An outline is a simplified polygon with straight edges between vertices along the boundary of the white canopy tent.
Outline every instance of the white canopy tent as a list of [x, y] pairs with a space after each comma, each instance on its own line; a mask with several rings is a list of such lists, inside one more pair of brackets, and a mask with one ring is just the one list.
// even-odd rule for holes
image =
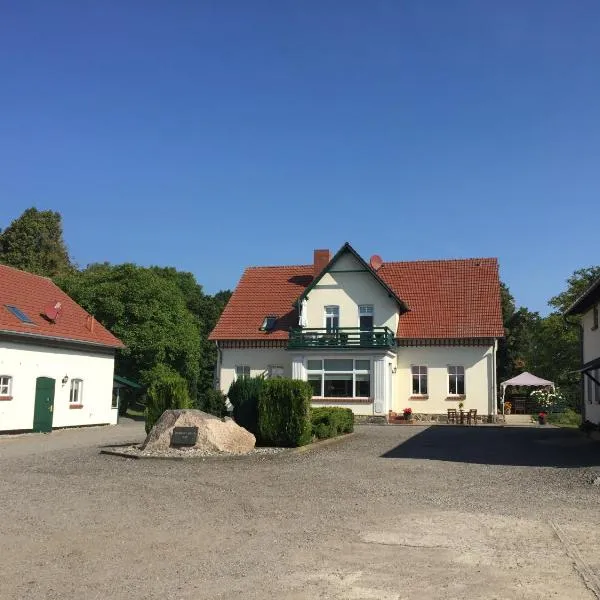
[[519, 386], [542, 387], [550, 387], [555, 391], [555, 386], [554, 382], [540, 378], [528, 372], [524, 372], [508, 380], [501, 383], [500, 385], [502, 392], [502, 414], [504, 414], [505, 393], [507, 386]]

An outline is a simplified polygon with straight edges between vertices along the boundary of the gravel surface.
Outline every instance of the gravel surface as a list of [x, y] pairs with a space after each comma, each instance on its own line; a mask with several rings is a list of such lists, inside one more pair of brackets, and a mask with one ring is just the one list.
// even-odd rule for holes
[[591, 599], [600, 597], [600, 487], [591, 483], [600, 473], [600, 446], [562, 429], [361, 426], [354, 437], [301, 454], [282, 453], [267, 460], [261, 455], [226, 461], [137, 461], [99, 454], [101, 446], [141, 442], [145, 434], [140, 423], [125, 423], [116, 427], [78, 430], [0, 440], [2, 475], [0, 524], [2, 561], [0, 599], [142, 599], [146, 600], [249, 599], [492, 599]]
[[185, 459], [192, 458], [218, 457], [227, 458], [240, 458], [246, 456], [263, 455], [273, 455], [285, 452], [288, 448], [270, 447], [257, 447], [247, 454], [243, 455], [237, 455], [226, 452], [220, 452], [207, 450], [199, 448], [169, 448], [165, 450], [142, 450], [138, 444], [131, 445], [107, 447], [102, 450], [143, 458], [181, 458]]

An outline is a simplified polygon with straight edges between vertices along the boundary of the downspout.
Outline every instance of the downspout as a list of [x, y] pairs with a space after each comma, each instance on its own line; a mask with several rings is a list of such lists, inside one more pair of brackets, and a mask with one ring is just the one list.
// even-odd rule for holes
[[219, 345], [218, 341], [215, 340], [215, 344], [217, 351], [217, 361], [214, 374], [213, 381], [213, 385], [214, 389], [219, 390], [220, 388], [220, 381], [222, 358], [222, 350]]
[[[494, 337], [493, 363], [493, 374], [492, 378], [493, 382], [493, 392], [492, 397], [493, 403], [492, 422], [496, 423], [498, 419], [497, 415], [498, 411], [497, 402], [497, 359], [498, 339]], [[502, 407], [502, 414], [504, 414], [504, 405]], [[504, 398], [502, 400], [504, 404]]]
[[[578, 328], [579, 335], [580, 355], [580, 364], [583, 364], [583, 341], [583, 326], [580, 321], [576, 322], [569, 321], [567, 315], [563, 313], [563, 320], [567, 326], [576, 327]], [[585, 375], [581, 374], [580, 379], [580, 393], [581, 405], [582, 421], [586, 420], [585, 410], [586, 406], [585, 399], [585, 385], [584, 381], [585, 379]]]

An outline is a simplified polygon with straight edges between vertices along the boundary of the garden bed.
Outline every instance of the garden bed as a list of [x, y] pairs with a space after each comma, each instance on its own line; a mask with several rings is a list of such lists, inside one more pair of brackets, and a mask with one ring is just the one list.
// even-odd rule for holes
[[274, 447], [257, 447], [247, 454], [235, 454], [224, 452], [209, 451], [197, 448], [169, 448], [165, 450], [158, 451], [154, 450], [141, 450], [140, 445], [128, 445], [124, 446], [107, 447], [102, 449], [101, 453], [136, 459], [151, 458], [166, 458], [187, 459], [217, 457], [236, 457], [263, 456], [279, 454], [288, 451], [288, 448]]

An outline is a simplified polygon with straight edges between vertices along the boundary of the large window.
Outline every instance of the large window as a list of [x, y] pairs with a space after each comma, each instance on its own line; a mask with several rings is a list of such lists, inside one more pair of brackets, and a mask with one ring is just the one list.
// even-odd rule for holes
[[427, 366], [411, 366], [412, 376], [412, 395], [427, 395], [428, 391], [427, 370]]
[[463, 366], [448, 366], [448, 391], [450, 395], [465, 395], [465, 371]]
[[250, 367], [246, 365], [236, 365], [235, 370], [236, 380], [242, 378], [249, 378], [250, 376]]
[[330, 306], [325, 306], [325, 327], [328, 332], [336, 331], [339, 327], [339, 306], [332, 305]]
[[3, 374], [0, 378], [0, 396], [5, 397], [11, 396], [12, 388], [12, 377]]
[[308, 381], [313, 389], [313, 396], [318, 397], [343, 398], [350, 398], [354, 397], [367, 398], [371, 397], [371, 361], [367, 359], [345, 359], [311, 359], [307, 360]]
[[593, 316], [593, 320], [592, 329], [594, 330], [598, 329], [599, 323], [599, 311], [598, 304], [597, 304], [593, 306], [592, 312]]
[[72, 404], [78, 405], [82, 404], [83, 382], [81, 379], [71, 379], [70, 397], [69, 401]]

